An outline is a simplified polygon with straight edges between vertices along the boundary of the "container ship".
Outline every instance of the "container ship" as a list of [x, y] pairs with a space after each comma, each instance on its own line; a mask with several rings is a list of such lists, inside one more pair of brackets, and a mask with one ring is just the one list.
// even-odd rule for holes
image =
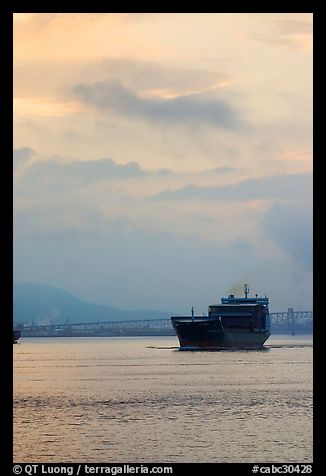
[[221, 298], [221, 304], [208, 305], [208, 315], [200, 316], [195, 316], [192, 307], [191, 316], [172, 316], [171, 319], [174, 330], [180, 342], [180, 350], [213, 350], [236, 349], [261, 349], [270, 335], [270, 317], [268, 308], [269, 300], [268, 296], [260, 297], [256, 294], [255, 297], [248, 297], [249, 291], [249, 286], [244, 284], [244, 297], [237, 297], [233, 294]]

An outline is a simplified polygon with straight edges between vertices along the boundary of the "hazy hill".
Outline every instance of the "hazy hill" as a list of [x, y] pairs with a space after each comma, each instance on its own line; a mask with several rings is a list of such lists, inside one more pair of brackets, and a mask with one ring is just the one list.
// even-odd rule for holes
[[73, 323], [82, 322], [89, 322], [146, 319], [159, 319], [170, 318], [170, 314], [165, 312], [148, 310], [136, 311], [129, 311], [102, 305], [86, 302], [63, 290], [49, 285], [29, 283], [14, 284], [13, 293], [14, 324], [23, 323], [28, 323], [41, 324], [46, 323], [61, 324], [67, 322]]

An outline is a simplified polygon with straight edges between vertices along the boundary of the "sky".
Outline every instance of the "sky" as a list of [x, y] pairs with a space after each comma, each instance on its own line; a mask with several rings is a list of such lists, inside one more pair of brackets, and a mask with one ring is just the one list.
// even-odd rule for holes
[[14, 281], [49, 284], [66, 290], [87, 301], [128, 309], [153, 309], [189, 314], [192, 305], [199, 315], [230, 292], [242, 293], [243, 283], [248, 283], [253, 294], [269, 295], [271, 311], [312, 309], [312, 148], [312, 40], [313, 14], [307, 13], [15, 13], [13, 46], [14, 60], [14, 140], [13, 163], [14, 203]]

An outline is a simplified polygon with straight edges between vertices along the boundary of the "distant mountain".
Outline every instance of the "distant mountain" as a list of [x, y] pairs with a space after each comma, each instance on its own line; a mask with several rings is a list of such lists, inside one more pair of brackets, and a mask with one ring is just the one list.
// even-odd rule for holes
[[152, 310], [133, 311], [129, 311], [102, 305], [86, 302], [63, 290], [49, 285], [29, 283], [15, 283], [13, 289], [13, 305], [14, 315], [13, 320], [15, 325], [20, 323], [49, 324], [61, 324], [68, 323], [110, 321], [148, 319], [163, 319], [170, 318], [170, 314], [165, 312]]

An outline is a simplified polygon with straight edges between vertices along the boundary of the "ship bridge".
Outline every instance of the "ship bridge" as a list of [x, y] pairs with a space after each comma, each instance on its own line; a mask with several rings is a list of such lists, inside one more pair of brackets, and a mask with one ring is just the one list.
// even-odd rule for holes
[[269, 300], [267, 296], [263, 297], [260, 296], [259, 297], [257, 293], [254, 297], [248, 297], [249, 292], [249, 288], [248, 284], [244, 284], [244, 296], [242, 297], [237, 297], [236, 298], [234, 294], [229, 294], [228, 297], [222, 297], [221, 299], [221, 303], [224, 304], [261, 304], [267, 307], [268, 307]]
[[267, 306], [269, 302], [269, 298], [267, 297], [260, 297], [257, 295], [254, 297], [236, 297], [233, 295], [228, 295], [230, 296], [221, 298], [221, 303], [224, 304], [262, 304], [266, 306]]

